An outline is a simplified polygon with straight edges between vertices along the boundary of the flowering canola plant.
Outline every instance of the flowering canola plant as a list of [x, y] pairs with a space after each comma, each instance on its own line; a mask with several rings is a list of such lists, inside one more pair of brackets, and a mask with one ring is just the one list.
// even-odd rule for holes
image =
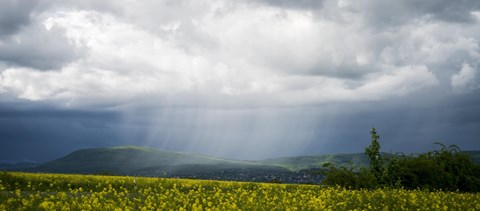
[[179, 179], [148, 178], [121, 176], [105, 176], [25, 173], [9, 172], [0, 172], [0, 210], [407, 210], [480, 210], [480, 193], [445, 192], [441, 191], [431, 192], [419, 190], [389, 189], [367, 190], [347, 190], [343, 188], [323, 187], [316, 185], [277, 184]]

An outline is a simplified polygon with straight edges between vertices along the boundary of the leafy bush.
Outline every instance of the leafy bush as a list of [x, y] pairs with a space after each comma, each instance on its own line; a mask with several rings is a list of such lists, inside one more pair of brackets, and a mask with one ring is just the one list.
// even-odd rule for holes
[[471, 157], [467, 154], [462, 153], [458, 147], [454, 145], [447, 147], [439, 142], [434, 144], [442, 147], [438, 150], [436, 150], [422, 154], [416, 157], [409, 157], [405, 156], [401, 157], [396, 165], [398, 166], [398, 170], [395, 175], [396, 178], [400, 179], [402, 187], [411, 189], [417, 188], [434, 189], [439, 189], [453, 191], [460, 190], [458, 191], [476, 192], [480, 192], [480, 166], [473, 161]]
[[374, 175], [368, 170], [370, 169], [362, 168], [358, 171], [354, 171], [352, 167], [348, 169], [344, 166], [337, 168], [332, 165], [328, 164], [323, 166], [326, 168], [323, 172], [326, 176], [322, 183], [329, 186], [341, 186], [347, 189], [370, 189], [378, 187], [378, 183]]
[[391, 187], [402, 187], [408, 189], [419, 189], [456, 191], [473, 192], [480, 192], [480, 165], [476, 164], [468, 154], [462, 153], [459, 147], [455, 145], [447, 147], [440, 143], [434, 143], [435, 146], [439, 146], [441, 148], [416, 156], [394, 155], [384, 157], [380, 152], [380, 147], [379, 138], [374, 127], [371, 132], [372, 142], [365, 150], [370, 162], [369, 167], [355, 171], [352, 168], [348, 169], [344, 167], [336, 168], [330, 165], [325, 171], [326, 177], [322, 184], [329, 185], [337, 185], [349, 188], [359, 189], [364, 188]]

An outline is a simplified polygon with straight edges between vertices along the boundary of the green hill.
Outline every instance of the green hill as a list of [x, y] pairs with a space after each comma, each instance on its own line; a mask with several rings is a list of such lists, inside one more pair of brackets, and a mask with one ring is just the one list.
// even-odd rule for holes
[[270, 165], [274, 165], [284, 167], [294, 171], [305, 169], [314, 168], [318, 168], [322, 167], [326, 163], [330, 163], [336, 166], [350, 166], [355, 167], [364, 166], [368, 165], [368, 158], [362, 153], [356, 153], [354, 154], [345, 154], [315, 155], [307, 156], [285, 157], [277, 158], [258, 161], [260, 163]]
[[[192, 153], [188, 153], [164, 151], [152, 148], [133, 146], [120, 146], [120, 147], [86, 149], [75, 151], [62, 158], [39, 165], [0, 165], [0, 169], [9, 170], [16, 170], [34, 172], [69, 173], [90, 174], [103, 174], [126, 175], [134, 174], [148, 176], [161, 176], [167, 174], [172, 176], [181, 175], [187, 177], [189, 172], [192, 175], [199, 175], [204, 174], [215, 175], [215, 172], [227, 175], [231, 175], [235, 173], [249, 175], [256, 175], [281, 173], [287, 171], [300, 171], [315, 168], [320, 168], [326, 163], [330, 163], [336, 166], [344, 166], [356, 168], [368, 165], [368, 160], [365, 154], [361, 153], [347, 154], [314, 155], [308, 156], [285, 157], [255, 161], [242, 161], [225, 159], [216, 157]], [[480, 151], [463, 151], [472, 156], [475, 162], [480, 163]], [[385, 157], [391, 155], [387, 153], [383, 153]], [[266, 171], [262, 173], [262, 168]]]
[[[337, 167], [342, 166], [351, 167], [356, 168], [369, 165], [369, 161], [367, 157], [364, 153], [355, 153], [351, 154], [338, 154], [316, 155], [306, 156], [284, 157], [262, 160], [256, 162], [268, 165], [274, 165], [286, 168], [295, 171], [306, 169], [315, 168], [320, 168], [324, 163], [329, 163]], [[469, 154], [476, 163], [480, 163], [480, 151], [463, 151], [461, 152]], [[388, 157], [393, 155], [389, 153], [382, 153], [382, 155]], [[417, 154], [411, 154], [405, 156], [417, 156]]]
[[73, 152], [66, 156], [31, 169], [28, 171], [63, 173], [86, 173], [90, 174], [94, 173], [127, 174], [135, 170], [157, 166], [169, 166], [187, 164], [237, 164], [246, 162], [230, 160], [197, 154], [176, 152], [163, 151], [151, 148], [132, 146], [123, 146], [121, 147], [84, 149]]

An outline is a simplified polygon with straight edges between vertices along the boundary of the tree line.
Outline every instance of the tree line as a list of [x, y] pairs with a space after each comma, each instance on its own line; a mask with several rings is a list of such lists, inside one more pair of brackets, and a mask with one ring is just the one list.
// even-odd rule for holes
[[369, 160], [369, 166], [358, 169], [343, 167], [337, 167], [328, 164], [324, 166], [324, 172], [326, 176], [322, 183], [326, 185], [336, 185], [345, 187], [351, 189], [369, 189], [390, 187], [393, 188], [418, 189], [471, 192], [480, 192], [480, 165], [476, 164], [468, 154], [462, 152], [458, 146], [454, 145], [446, 146], [441, 143], [434, 143], [434, 150], [414, 156], [401, 154], [389, 154], [380, 152], [381, 147], [379, 141], [380, 137], [377, 133], [375, 128], [371, 129], [371, 144], [365, 148], [365, 153]]

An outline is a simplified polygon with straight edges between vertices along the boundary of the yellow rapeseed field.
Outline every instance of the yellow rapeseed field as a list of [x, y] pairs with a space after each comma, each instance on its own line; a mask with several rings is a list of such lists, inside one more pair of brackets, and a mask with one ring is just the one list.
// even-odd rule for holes
[[341, 188], [323, 187], [315, 185], [273, 184], [240, 182], [176, 179], [169, 179], [147, 178], [120, 176], [97, 176], [0, 172], [0, 210], [480, 210], [480, 193], [432, 192], [418, 190], [412, 191], [399, 189], [359, 190], [348, 190]]

